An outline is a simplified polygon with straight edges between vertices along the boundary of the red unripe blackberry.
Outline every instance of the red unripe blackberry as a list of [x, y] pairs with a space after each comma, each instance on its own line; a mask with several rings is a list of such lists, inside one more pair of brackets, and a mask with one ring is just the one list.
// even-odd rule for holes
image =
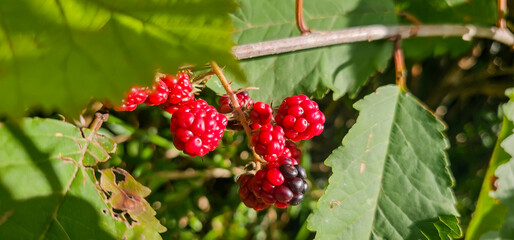
[[284, 151], [283, 150], [282, 156], [285, 157], [293, 159], [299, 164], [301, 163], [302, 152], [301, 151], [297, 146], [296, 143], [293, 142], [289, 140], [286, 140]]
[[266, 176], [266, 180], [267, 180], [272, 184], [276, 186], [283, 184], [285, 179], [284, 178], [284, 174], [283, 176], [282, 172], [275, 168], [270, 168], [272, 169], [268, 169]]
[[222, 137], [227, 124], [227, 120], [225, 116], [217, 112], [215, 108], [209, 105], [203, 100], [196, 100], [196, 101], [185, 103], [174, 113], [171, 119], [171, 125], [170, 130], [173, 135], [173, 141], [176, 147], [191, 156], [203, 156], [208, 152], [213, 150], [219, 145], [219, 141]]
[[267, 161], [274, 161], [280, 156], [281, 156], [284, 149], [285, 143], [284, 133], [281, 127], [277, 126], [273, 126], [270, 124], [264, 124], [259, 130], [252, 135], [252, 143], [255, 148], [255, 151], [260, 155]]
[[320, 134], [324, 129], [325, 116], [319, 109], [317, 103], [311, 100], [306, 95], [299, 95], [284, 99], [278, 110], [275, 119], [278, 125], [283, 127], [286, 138], [296, 141], [309, 139]]
[[[236, 98], [238, 99], [238, 102], [242, 109], [250, 108], [254, 105], [254, 101], [253, 100], [249, 95], [247, 91], [241, 91], [236, 94]], [[219, 108], [219, 112], [222, 113], [231, 113], [233, 110], [232, 102], [230, 98], [226, 93], [225, 95], [221, 96], [219, 100], [220, 107]]]
[[169, 90], [169, 94], [167, 102], [171, 104], [178, 104], [184, 102], [189, 102], [194, 100], [194, 96], [192, 92], [192, 85], [190, 81], [187, 73], [177, 73], [177, 77], [170, 75], [166, 75], [160, 79], [165, 83]]
[[182, 105], [182, 103], [180, 104], [171, 104], [166, 102], [166, 103], [160, 105], [159, 107], [164, 110], [171, 114], [172, 114], [178, 110]]
[[272, 118], [272, 110], [271, 106], [262, 102], [259, 102], [255, 103], [252, 110], [250, 114], [251, 122], [253, 123], [257, 123], [261, 125], [267, 124], [271, 122]]
[[151, 106], [155, 105], [159, 105], [163, 103], [167, 100], [169, 94], [169, 90], [165, 83], [161, 80], [157, 80], [159, 81], [153, 85], [151, 90], [148, 91], [148, 97], [145, 102], [147, 105]]
[[254, 182], [255, 178], [252, 174], [247, 173], [242, 175], [238, 178], [238, 185], [240, 186], [239, 191], [239, 196], [241, 200], [246, 206], [254, 209], [258, 211], [261, 210], [268, 208], [271, 205], [267, 203], [261, 197], [257, 197], [250, 189], [250, 184]]
[[113, 108], [117, 111], [132, 111], [136, 109], [137, 105], [142, 104], [147, 99], [148, 95], [148, 88], [134, 87], [133, 86], [125, 99], [123, 99], [120, 106], [116, 106]]

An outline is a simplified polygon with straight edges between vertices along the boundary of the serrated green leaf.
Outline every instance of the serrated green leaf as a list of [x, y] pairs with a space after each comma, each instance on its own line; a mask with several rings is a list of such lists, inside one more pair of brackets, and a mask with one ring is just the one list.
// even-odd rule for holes
[[448, 239], [462, 234], [456, 217], [458, 214], [454, 206], [454, 195], [450, 188], [453, 183], [451, 174], [448, 167], [449, 163], [445, 151], [448, 147], [448, 142], [442, 132], [446, 127], [414, 97], [395, 86], [386, 86], [378, 89], [376, 93], [369, 95], [355, 104], [355, 108], [361, 112], [357, 121], [343, 140], [343, 145], [334, 151], [325, 163], [334, 170], [325, 193], [320, 199], [316, 208], [309, 218], [309, 228], [317, 232], [316, 239]]
[[[285, 97], [302, 93], [311, 95], [322, 89], [331, 88], [334, 92], [334, 98], [338, 98], [348, 93], [353, 98], [369, 77], [377, 71], [385, 69], [392, 52], [392, 43], [384, 41], [378, 41], [370, 43], [356, 43], [308, 50], [242, 61], [241, 65], [247, 76], [248, 81], [244, 83], [238, 82], [234, 84], [235, 88], [253, 86], [260, 87], [259, 91], [249, 92], [253, 97], [260, 101], [280, 103]], [[356, 26], [375, 24], [396, 24], [396, 18], [393, 2], [389, 0], [356, 0], [342, 1], [320, 0], [320, 1], [304, 1], [304, 14], [308, 26], [315, 30], [333, 30]], [[234, 23], [237, 30], [234, 38], [238, 44], [243, 44], [289, 37], [299, 35], [295, 22], [294, 1], [284, 1], [264, 0], [260, 1], [240, 0], [241, 8], [233, 14]], [[219, 92], [223, 92], [220, 85], [215, 81], [210, 80], [209, 86]]]
[[[498, 187], [495, 191], [491, 191], [490, 194], [494, 199], [498, 199], [502, 205], [506, 206], [508, 210], [505, 215], [505, 207], [500, 209], [503, 210], [502, 214], [497, 215], [495, 220], [498, 222], [503, 224], [500, 229], [493, 229], [499, 231], [492, 231], [485, 234], [481, 239], [514, 239], [514, 162], [514, 158], [510, 158], [507, 163], [504, 164], [497, 167], [495, 174], [497, 178], [496, 183]], [[514, 134], [512, 134], [512, 124], [511, 127], [511, 134], [501, 144], [502, 149], [511, 156], [514, 156]]]
[[114, 102], [119, 102], [126, 91], [134, 84], [150, 85], [156, 70], [173, 73], [183, 64], [203, 64], [213, 59], [233, 71], [241, 73], [230, 52], [233, 44], [230, 38], [233, 30], [228, 13], [237, 7], [232, 0], [215, 0], [207, 1], [185, 0], [133, 0], [127, 1], [85, 0], [50, 1], [28, 0], [0, 0], [0, 102], [0, 115], [21, 116], [28, 107], [40, 106], [47, 110], [58, 109], [67, 114], [77, 114], [94, 97], [101, 100], [108, 99]]
[[507, 207], [491, 196], [489, 192], [493, 191], [496, 179], [495, 173], [498, 167], [508, 161], [510, 158], [509, 154], [505, 152], [501, 144], [512, 132], [514, 125], [505, 116], [502, 125], [502, 129], [500, 133], [495, 147], [492, 154], [488, 169], [485, 176], [472, 220], [470, 223], [466, 232], [466, 239], [472, 240], [481, 239], [481, 236], [490, 231], [498, 231], [504, 223], [505, 216], [507, 211]]
[[[503, 118], [502, 127], [492, 154], [487, 171], [485, 175], [473, 217], [466, 231], [466, 240], [489, 239], [500, 239], [498, 232], [505, 223], [506, 214], [508, 210], [506, 205], [499, 201], [495, 197], [496, 186], [499, 185], [497, 171], [499, 167], [509, 161], [511, 156], [504, 148], [509, 146], [507, 138], [512, 139], [513, 135], [514, 125], [512, 119], [514, 119], [514, 107], [513, 96], [510, 96], [511, 100], [500, 108]], [[505, 92], [508, 97], [511, 92], [510, 89]]]
[[[104, 153], [114, 150], [116, 146], [105, 137], [82, 132], [74, 126], [68, 123], [56, 120], [35, 118], [33, 119], [24, 119], [19, 126], [0, 122], [0, 190], [0, 235], [2, 239], [119, 239], [126, 235], [131, 234], [135, 229], [128, 227], [122, 222], [117, 220], [110, 214], [111, 210], [106, 204], [102, 194], [97, 185], [95, 175], [92, 168], [85, 167], [85, 160], [89, 158], [99, 162], [108, 159], [109, 155]], [[83, 135], [91, 137], [85, 139]]]

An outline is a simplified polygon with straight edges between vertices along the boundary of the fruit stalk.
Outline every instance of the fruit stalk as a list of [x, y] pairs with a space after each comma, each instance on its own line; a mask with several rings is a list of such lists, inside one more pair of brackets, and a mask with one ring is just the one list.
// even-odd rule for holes
[[[211, 65], [214, 72], [218, 77], [221, 83], [222, 84], [231, 100], [231, 102], [235, 111], [235, 115], [243, 127], [249, 140], [252, 139], [252, 135], [251, 130], [248, 124], [248, 122], [244, 114], [241, 109], [241, 107], [228, 81], [224, 75], [221, 69], [215, 61], [211, 61]], [[253, 153], [255, 160], [259, 162], [266, 162], [260, 158], [256, 153], [252, 145], [251, 141], [248, 141]]]

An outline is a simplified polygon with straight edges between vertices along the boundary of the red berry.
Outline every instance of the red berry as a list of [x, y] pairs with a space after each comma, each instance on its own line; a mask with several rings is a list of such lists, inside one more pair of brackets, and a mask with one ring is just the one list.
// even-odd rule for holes
[[325, 116], [318, 108], [317, 104], [304, 95], [299, 95], [297, 96], [289, 97], [285, 99], [280, 106], [276, 115], [275, 118], [277, 125], [282, 126], [284, 129], [285, 136], [293, 141], [296, 141], [309, 139], [320, 134], [324, 129]]
[[144, 103], [148, 96], [147, 88], [136, 87], [132, 87], [130, 91], [125, 99], [123, 99], [120, 106], [116, 106], [113, 108], [117, 111], [134, 111], [137, 106], [138, 105]]
[[266, 178], [270, 183], [276, 186], [281, 185], [283, 182], [284, 184], [284, 177], [282, 173], [276, 168], [272, 168], [267, 171]]
[[[253, 100], [249, 95], [247, 91], [241, 91], [236, 94], [236, 96], [239, 104], [243, 110], [247, 108], [251, 108], [254, 104]], [[224, 113], [230, 113], [233, 111], [232, 102], [230, 98], [226, 93], [225, 95], [221, 96], [219, 100], [220, 107], [219, 108], [219, 112]]]
[[176, 77], [171, 75], [167, 75], [161, 79], [169, 89], [169, 94], [167, 102], [171, 104], [177, 104], [185, 102], [190, 102], [194, 100], [194, 96], [192, 92], [192, 85], [187, 74], [188, 73], [178, 73]]
[[284, 149], [285, 143], [284, 133], [281, 127], [277, 126], [273, 126], [270, 124], [266, 124], [261, 127], [259, 131], [253, 134], [252, 139], [252, 143], [255, 148], [255, 151], [260, 155], [267, 161], [274, 161], [280, 156], [281, 156]]
[[275, 200], [272, 194], [267, 194], [261, 195], [264, 197], [258, 197], [254, 192], [250, 190], [250, 186], [255, 182], [255, 177], [251, 174], [246, 173], [240, 176], [238, 180], [238, 185], [240, 186], [239, 191], [239, 196], [242, 202], [248, 207], [253, 208], [258, 211], [268, 208], [272, 204], [273, 204]]
[[296, 162], [294, 163], [290, 163], [294, 165], [296, 164], [299, 164], [302, 156], [302, 152], [301, 151], [293, 141], [287, 140], [285, 144], [285, 147], [283, 152], [282, 155], [284, 157], [290, 158]]
[[261, 125], [267, 124], [271, 122], [272, 118], [272, 110], [271, 106], [262, 102], [259, 102], [255, 103], [252, 110], [250, 114], [250, 116], [252, 123], [257, 123]]
[[165, 83], [161, 80], [157, 80], [159, 81], [155, 84], [153, 86], [149, 93], [148, 97], [145, 102], [146, 104], [151, 106], [154, 105], [159, 105], [163, 103], [167, 100], [169, 94], [169, 90]]
[[203, 100], [196, 100], [196, 101], [183, 104], [173, 115], [171, 119], [171, 132], [174, 136], [173, 141], [177, 148], [184, 151], [187, 154], [191, 156], [203, 156], [208, 152], [213, 150], [218, 146], [219, 141], [222, 137], [227, 124], [227, 120], [225, 116], [217, 112], [215, 108], [209, 105]]

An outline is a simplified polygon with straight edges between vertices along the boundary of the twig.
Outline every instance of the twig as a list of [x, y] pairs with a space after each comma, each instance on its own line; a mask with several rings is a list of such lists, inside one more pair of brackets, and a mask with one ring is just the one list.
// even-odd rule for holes
[[497, 27], [501, 29], [505, 29], [507, 26], [505, 18], [504, 18], [507, 7], [507, 0], [498, 0], [497, 3]]
[[106, 122], [108, 118], [109, 114], [103, 114], [99, 112], [98, 112], [96, 113], [95, 114], [95, 118], [93, 122], [90, 126], [90, 130], [92, 131], [92, 135], [96, 134], [104, 122]]
[[411, 36], [416, 36], [419, 29], [419, 27], [422, 23], [416, 16], [403, 10], [399, 12], [398, 11], [398, 15], [404, 18], [414, 24], [414, 26], [411, 31]]
[[252, 150], [254, 156], [256, 160], [260, 162], [264, 162], [255, 151], [253, 147], [251, 142], [252, 136], [251, 130], [248, 124], [248, 122], [242, 110], [237, 98], [234, 93], [228, 81], [224, 75], [221, 69], [216, 62], [212, 61], [211, 62], [212, 69], [219, 79], [226, 91], [230, 99], [233, 106], [235, 112], [235, 116], [236, 116], [243, 127], [245, 131], [248, 138], [248, 143]]
[[303, 0], [296, 0], [296, 7], [295, 11], [296, 15], [296, 22], [297, 26], [301, 33], [301, 35], [307, 35], [311, 33], [311, 31], [309, 27], [306, 24], [304, 20], [303, 13]]
[[[371, 25], [369, 26], [357, 27], [325, 32], [314, 32], [308, 35], [242, 45], [237, 46], [232, 49], [233, 53], [237, 59], [246, 59], [295, 51], [335, 45], [345, 43], [380, 40], [381, 39], [388, 39], [399, 34], [403, 39], [414, 37], [461, 37], [465, 40], [471, 40], [473, 37], [491, 39], [510, 46], [514, 45], [514, 35], [506, 28], [501, 29], [494, 27], [489, 28], [485, 27], [478, 27], [471, 25], [411, 25], [397, 26]], [[417, 28], [417, 34], [414, 36], [411, 32]]]
[[396, 85], [398, 85], [402, 91], [407, 92], [406, 81], [406, 73], [407, 75], [403, 51], [401, 47], [401, 36], [397, 36], [394, 41], [394, 59], [396, 74]]

